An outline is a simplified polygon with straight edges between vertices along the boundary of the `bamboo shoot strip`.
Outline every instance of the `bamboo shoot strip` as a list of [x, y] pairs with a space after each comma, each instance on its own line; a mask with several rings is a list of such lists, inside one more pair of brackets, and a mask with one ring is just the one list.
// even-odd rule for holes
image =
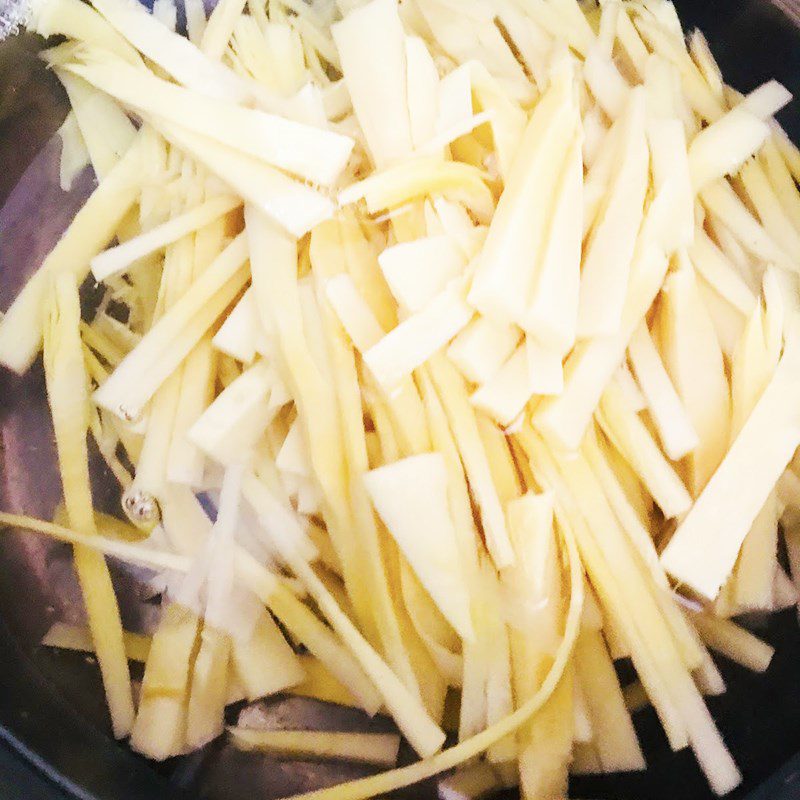
[[759, 511], [800, 443], [800, 318], [795, 318], [788, 333], [783, 355], [773, 376], [722, 462], [662, 553], [662, 561], [668, 573], [681, 585], [713, 601], [733, 568], [741, 545]]
[[[379, 168], [410, 154], [413, 149], [408, 106], [405, 41], [405, 35], [396, 0], [372, 0], [332, 27], [332, 35], [341, 61], [343, 74], [357, 117], [365, 136], [371, 155]], [[383, 64], [379, 71], [372, 67], [377, 63]]]
[[262, 592], [259, 595], [293, 638], [307, 648], [310, 654], [325, 666], [330, 673], [346, 688], [365, 712], [372, 716], [382, 708], [382, 696], [364, 670], [358, 659], [337, 637], [335, 633], [288, 590], [280, 589], [267, 595]]
[[101, 47], [134, 64], [141, 64], [141, 58], [135, 49], [96, 11], [80, 0], [35, 0], [31, 5], [31, 17], [27, 25], [45, 38], [57, 35], [62, 35]]
[[[472, 640], [474, 636], [470, 615], [470, 597], [468, 583], [460, 563], [456, 535], [447, 502], [447, 477], [444, 457], [438, 453], [413, 456], [367, 472], [364, 476], [364, 482], [373, 504], [419, 579], [426, 588], [444, 616], [463, 639]], [[424, 496], [418, 490], [419, 484], [428, 487]]]
[[59, 525], [23, 515], [17, 515], [0, 512], [0, 526], [10, 528], [19, 528], [32, 531], [46, 535], [56, 540], [77, 546], [84, 546], [120, 560], [152, 569], [187, 572], [191, 564], [191, 558], [160, 550], [152, 547], [85, 533]]
[[658, 430], [660, 439], [667, 455], [673, 460], [679, 460], [696, 447], [699, 440], [686, 411], [672, 383], [646, 326], [641, 325], [629, 342], [629, 354], [632, 366], [654, 422]]
[[770, 134], [770, 127], [756, 116], [740, 106], [732, 110], [699, 133], [690, 144], [688, 155], [693, 187], [697, 193], [714, 180], [736, 171], [751, 156], [758, 150]]
[[94, 395], [95, 403], [128, 420], [138, 418], [155, 391], [180, 363], [208, 329], [242, 289], [249, 277], [247, 240], [243, 234], [239, 234], [165, 315], [155, 324]]
[[292, 570], [301, 580], [331, 625], [355, 656], [365, 673], [370, 677], [401, 731], [415, 750], [423, 757], [428, 757], [440, 750], [445, 740], [445, 734], [430, 717], [419, 699], [408, 690], [380, 656], [370, 645], [338, 605], [336, 601], [316, 575], [310, 565], [292, 551], [284, 550], [281, 555]]
[[81, 135], [89, 155], [92, 166], [98, 179], [102, 181], [130, 147], [135, 139], [137, 131], [133, 123], [115, 100], [77, 77], [60, 69], [55, 72], [67, 91]]
[[481, 517], [489, 553], [498, 569], [509, 566], [514, 563], [514, 553], [509, 537], [503, 509], [493, 480], [487, 455], [480, 437], [474, 407], [470, 404], [464, 383], [460, 376], [443, 356], [435, 356], [430, 363], [431, 375], [442, 405], [446, 413], [463, 462], [468, 481]]
[[192, 89], [212, 97], [233, 98], [239, 101], [252, 98], [256, 86], [241, 78], [234, 72], [220, 63], [212, 61], [187, 39], [171, 31], [150, 15], [146, 9], [138, 3], [131, 0], [96, 0], [93, 5], [119, 33], [141, 53], [160, 66], [180, 82]]
[[691, 497], [672, 466], [663, 455], [641, 419], [622, 395], [617, 384], [612, 382], [606, 390], [599, 407], [599, 421], [607, 436], [631, 466], [667, 518], [680, 517], [691, 505]]
[[157, 251], [185, 236], [194, 232], [241, 205], [241, 200], [235, 197], [222, 195], [211, 199], [158, 226], [122, 243], [108, 249], [94, 257], [91, 262], [92, 273], [97, 281], [102, 281], [111, 276], [124, 272], [139, 259]]
[[332, 223], [318, 229], [313, 236], [311, 258], [321, 317], [327, 338], [342, 423], [343, 444], [348, 471], [349, 490], [354, 532], [358, 539], [363, 555], [363, 580], [369, 587], [375, 627], [387, 663], [406, 686], [418, 697], [420, 693], [410, 653], [403, 638], [399, 614], [393, 599], [380, 532], [361, 476], [370, 468], [364, 425], [364, 410], [355, 354], [348, 341], [346, 333], [337, 321], [334, 311], [323, 298], [332, 278], [349, 278], [343, 271], [345, 264], [345, 252], [341, 242], [340, 227]]
[[154, 115], [148, 118], [152, 125], [177, 147], [195, 158], [242, 197], [278, 223], [295, 236], [300, 237], [319, 223], [333, 215], [334, 203], [324, 195], [250, 155], [235, 150], [160, 117]]
[[231, 655], [231, 665], [241, 685], [246, 698], [251, 701], [285, 691], [304, 682], [307, 678], [301, 659], [293, 650], [273, 618], [265, 610], [260, 610], [249, 640], [233, 636]]
[[569, 530], [562, 530], [566, 551], [570, 580], [569, 603], [563, 636], [553, 659], [553, 663], [536, 693], [512, 714], [462, 742], [434, 756], [411, 765], [374, 776], [353, 781], [329, 788], [294, 796], [293, 800], [359, 800], [382, 795], [397, 789], [414, 784], [459, 765], [481, 754], [497, 742], [512, 734], [536, 714], [545, 704], [559, 685], [572, 653], [579, 631], [584, 598], [584, 591], [581, 565], [573, 535]]
[[214, 7], [208, 19], [200, 41], [200, 48], [208, 57], [216, 61], [221, 61], [230, 41], [236, 22], [241, 16], [245, 6], [245, 0], [223, 0]]
[[642, 770], [647, 767], [640, 747], [611, 658], [608, 653], [602, 635], [599, 631], [584, 631], [579, 638], [576, 650], [576, 661], [582, 685], [586, 694], [598, 753], [604, 770], [612, 772]]
[[153, 638], [146, 665], [140, 693], [137, 715], [130, 741], [130, 748], [160, 762], [181, 752], [187, 747], [185, 734], [188, 697], [200, 631], [201, 621], [194, 612], [175, 603], [169, 603], [165, 609]]
[[160, 79], [150, 72], [132, 67], [120, 59], [112, 59], [91, 51], [81, 55], [83, 63], [68, 64], [65, 68], [114, 97], [126, 106], [147, 115], [154, 114], [164, 119], [310, 181], [328, 186], [335, 182], [346, 165], [353, 147], [353, 140], [348, 137], [261, 111], [242, 107], [231, 102], [208, 97]]
[[537, 201], [538, 192], [554, 193], [558, 191], [558, 177], [570, 146], [572, 134], [578, 121], [573, 76], [568, 73], [560, 74], [536, 106], [518, 148], [512, 172], [493, 216], [469, 297], [469, 302], [494, 321], [524, 323], [527, 304], [535, 277], [540, 270], [541, 242], [547, 238], [550, 212]]
[[[533, 716], [547, 701], [559, 683], [572, 653], [580, 628], [584, 594], [580, 560], [572, 534], [565, 530], [564, 535], [570, 579], [570, 599], [563, 637], [550, 669], [536, 694], [514, 713], [478, 734], [439, 754], [407, 767], [305, 795], [306, 800], [360, 800], [410, 785], [454, 767], [482, 753], [496, 742], [511, 734]], [[312, 613], [287, 591], [276, 587], [274, 577], [249, 557], [244, 558], [240, 551], [237, 561], [237, 574], [258, 596], [264, 600], [293, 634], [297, 629], [294, 613], [301, 613], [315, 623], [314, 628], [329, 631]], [[98, 537], [87, 536], [39, 520], [0, 513], [0, 523], [45, 533], [63, 541], [85, 543], [104, 552], [119, 548], [120, 543]], [[191, 562], [188, 558], [173, 556], [172, 568], [187, 571]], [[302, 635], [298, 637], [314, 654], [320, 656], [321, 651]], [[350, 653], [346, 650], [341, 653], [345, 663], [351, 663]], [[325, 659], [329, 667], [341, 665], [337, 660]], [[133, 555], [142, 548], [127, 546]]]
[[[292, 637], [305, 646], [352, 694], [362, 708], [371, 715], [376, 714], [381, 705], [381, 697], [350, 651], [339, 642], [333, 632], [290, 592], [276, 580], [275, 576], [244, 550], [237, 548], [235, 555], [236, 577], [264, 602], [285, 627]], [[128, 562], [159, 570], [187, 573], [193, 564], [192, 558], [167, 552], [150, 547], [90, 535], [34, 518], [0, 512], [0, 527], [19, 528], [40, 533], [70, 544], [83, 546]]]
[[[91, 630], [87, 627], [78, 626], [60, 622], [56, 622], [50, 628], [40, 642], [43, 646], [89, 653], [95, 652], [95, 647], [92, 639]], [[123, 635], [126, 651], [129, 661], [145, 663], [151, 644], [151, 636], [125, 631]]]
[[141, 157], [143, 148], [141, 135], [124, 156], [94, 191], [33, 277], [28, 281], [0, 322], [0, 363], [21, 374], [30, 367], [41, 347], [43, 303], [51, 275], [64, 271], [70, 271], [80, 283], [89, 271], [90, 260], [102, 250], [114, 236], [119, 225], [138, 197], [143, 166]]
[[[70, 524], [96, 535], [95, 515], [93, 511], [86, 436], [88, 424], [88, 378], [85, 371], [80, 333], [80, 302], [74, 276], [66, 272], [59, 275], [53, 284], [44, 334], [44, 360], [48, 399], [53, 420], [65, 504]], [[78, 545], [74, 549], [74, 561], [102, 676], [115, 738], [124, 738], [130, 733], [135, 713], [121, 619], [109, 571], [103, 555], [95, 550]]]
[[700, 193], [700, 198], [707, 210], [717, 216], [731, 231], [744, 248], [758, 258], [775, 264], [787, 270], [796, 272], [800, 270], [797, 264], [772, 238], [739, 197], [728, 182], [724, 180], [717, 180], [707, 185]]
[[473, 309], [464, 301], [462, 287], [456, 282], [443, 290], [421, 310], [404, 320], [364, 354], [364, 360], [383, 388], [390, 391], [394, 389], [418, 367], [425, 363], [434, 353], [442, 348], [468, 324], [474, 313]]
[[731, 620], [717, 618], [707, 614], [691, 612], [688, 616], [708, 646], [745, 667], [757, 672], [766, 672], [774, 654], [774, 648]]
[[484, 181], [485, 176], [480, 170], [464, 162], [445, 161], [435, 157], [421, 157], [374, 174], [347, 187], [339, 193], [339, 204], [345, 206], [363, 199], [366, 203], [368, 211], [373, 214], [396, 208], [415, 199], [439, 195], [464, 203], [481, 222], [487, 222], [493, 213], [494, 201], [490, 190]]
[[580, 299], [578, 312], [577, 335], [582, 338], [613, 334], [618, 327], [626, 297], [636, 239], [641, 223], [648, 180], [649, 151], [645, 134], [645, 90], [640, 87], [630, 92], [618, 134], [616, 168], [603, 205], [587, 240], [581, 270]]
[[668, 263], [664, 253], [648, 244], [640, 235], [640, 251], [634, 259], [620, 328], [613, 336], [595, 338], [578, 344], [567, 359], [564, 369], [564, 390], [559, 396], [544, 398], [533, 414], [534, 425], [559, 447], [572, 451], [578, 448], [606, 386], [623, 360], [628, 342], [645, 315], [662, 284]]
[[235, 746], [243, 750], [264, 751], [278, 755], [299, 758], [338, 759], [382, 766], [392, 766], [396, 764], [401, 738], [395, 734], [378, 734], [298, 730], [285, 730], [265, 731], [242, 728], [229, 728], [228, 731]]

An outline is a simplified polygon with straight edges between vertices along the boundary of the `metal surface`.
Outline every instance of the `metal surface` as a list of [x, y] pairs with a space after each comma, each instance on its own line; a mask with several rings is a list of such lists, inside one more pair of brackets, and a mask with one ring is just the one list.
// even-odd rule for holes
[[[96, 666], [83, 655], [45, 651], [36, 644], [53, 620], [81, 621], [82, 613], [68, 549], [30, 534], [0, 534], [0, 740], [0, 797], [13, 797], [2, 781], [29, 782], [18, 795], [27, 798], [83, 797], [98, 800], [158, 800], [183, 796], [216, 800], [276, 797], [364, 774], [362, 767], [308, 762], [280, 762], [256, 755], [239, 753], [219, 742], [192, 756], [153, 766], [111, 740]], [[42, 40], [25, 35], [0, 43], [0, 308], [5, 308], [59, 235], [94, 183], [87, 170], [67, 195], [58, 188], [58, 147], [51, 137], [67, 110], [56, 81], [35, 58]], [[772, 619], [763, 633], [779, 650], [767, 675], [758, 677], [723, 663], [729, 693], [709, 703], [746, 777], [746, 785], [733, 796], [755, 800], [786, 800], [800, 796], [800, 761], [784, 766], [800, 748], [800, 631], [793, 611]], [[800, 95], [800, 34], [783, 13], [763, 0], [688, 0], [676, 3], [683, 19], [704, 29], [729, 81], [744, 91], [775, 75]], [[59, 499], [59, 486], [40, 366], [20, 380], [0, 371], [0, 508], [49, 517]], [[574, 796], [626, 800], [704, 800], [711, 796], [690, 753], [671, 754], [652, 712], [638, 713], [635, 722], [646, 745], [650, 770], [645, 774], [575, 781]], [[320, 703], [281, 697], [244, 711], [268, 724], [384, 731], [389, 722]], [[140, 572], [113, 565], [127, 628], [151, 630], [158, 609], [144, 598]], [[98, 506], [109, 509], [118, 501], [115, 484], [96, 458], [93, 466]], [[795, 139], [800, 138], [800, 114], [796, 110], [782, 120]], [[435, 797], [434, 785], [415, 787], [406, 797]], [[797, 0], [780, 0], [781, 4], [799, 16]]]

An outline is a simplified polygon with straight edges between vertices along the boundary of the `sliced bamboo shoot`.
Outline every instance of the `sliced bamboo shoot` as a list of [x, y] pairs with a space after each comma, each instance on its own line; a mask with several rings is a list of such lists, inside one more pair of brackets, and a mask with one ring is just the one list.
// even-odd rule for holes
[[[65, 505], [69, 523], [90, 535], [97, 534], [93, 509], [86, 437], [89, 411], [88, 388], [79, 331], [80, 306], [77, 286], [73, 274], [65, 272], [55, 277], [48, 298], [48, 315], [45, 321], [44, 342], [44, 358], [47, 393], [53, 421]], [[134, 718], [134, 709], [129, 670], [119, 609], [107, 564], [102, 554], [78, 545], [74, 550], [75, 566], [99, 663], [115, 737], [123, 738], [130, 733]]]
[[119, 224], [137, 199], [143, 167], [142, 161], [143, 147], [138, 139], [125, 156], [94, 191], [50, 253], [16, 298], [0, 322], [0, 363], [21, 374], [29, 368], [41, 348], [43, 303], [51, 276], [63, 272], [70, 272], [79, 283], [88, 274], [90, 261], [113, 237]]
[[391, 390], [451, 340], [468, 324], [474, 313], [463, 297], [462, 283], [457, 280], [432, 299], [423, 309], [404, 320], [364, 354], [364, 360], [380, 384], [387, 390]]
[[247, 242], [241, 234], [232, 242], [174, 306], [161, 318], [96, 393], [94, 399], [100, 405], [129, 421], [139, 417], [144, 406], [161, 383], [181, 362], [192, 348], [242, 288], [247, 278]]
[[174, 217], [167, 222], [136, 237], [106, 250], [92, 259], [91, 264], [92, 272], [96, 280], [101, 281], [125, 271], [138, 260], [194, 232], [241, 205], [241, 201], [234, 197], [220, 196], [211, 199], [179, 216]]
[[[459, 559], [456, 537], [447, 502], [447, 477], [443, 457], [437, 454], [410, 457], [367, 473], [364, 477], [365, 484], [375, 507], [423, 584], [434, 599], [442, 612], [462, 638], [472, 639], [473, 633], [470, 618], [470, 597], [467, 583]], [[424, 498], [418, 491], [420, 479], [426, 488]]]
[[712, 601], [733, 567], [744, 537], [800, 442], [800, 422], [797, 418], [798, 398], [797, 372], [800, 367], [800, 328], [794, 320], [776, 371], [722, 462], [662, 553], [662, 563], [676, 581]]
[[229, 728], [228, 732], [235, 746], [240, 749], [268, 752], [279, 756], [303, 759], [312, 758], [326, 760], [342, 760], [382, 766], [392, 766], [396, 764], [400, 743], [400, 737], [394, 734], [346, 733], [335, 732], [278, 730], [272, 731], [251, 730], [243, 728]]

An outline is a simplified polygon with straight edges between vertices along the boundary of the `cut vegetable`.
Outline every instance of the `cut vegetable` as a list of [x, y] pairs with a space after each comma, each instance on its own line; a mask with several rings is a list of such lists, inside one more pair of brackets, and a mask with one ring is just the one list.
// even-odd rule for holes
[[152, 117], [151, 122], [170, 142], [190, 154], [228, 185], [244, 199], [258, 207], [281, 224], [292, 234], [300, 237], [316, 224], [328, 218], [333, 213], [333, 203], [322, 194], [247, 154], [239, 152], [225, 145], [217, 143], [180, 125], [158, 117]]
[[58, 135], [61, 139], [61, 155], [59, 181], [62, 191], [69, 191], [75, 178], [89, 164], [89, 154], [79, 128], [74, 111], [70, 112], [58, 131]]
[[627, 294], [630, 266], [642, 217], [644, 197], [647, 186], [648, 149], [645, 134], [644, 89], [631, 91], [620, 125], [617, 142], [615, 172], [604, 207], [600, 211], [587, 241], [581, 272], [580, 305], [578, 311], [577, 335], [583, 337], [611, 334], [617, 329]]
[[768, 262], [773, 262], [789, 271], [796, 271], [795, 263], [770, 236], [726, 181], [714, 181], [702, 190], [700, 198], [708, 210], [719, 217], [742, 247], [753, 255]]
[[689, 164], [694, 190], [699, 191], [716, 179], [734, 172], [752, 155], [759, 149], [771, 132], [768, 125], [744, 107], [738, 106], [716, 121], [697, 135], [689, 147]]
[[268, 349], [266, 338], [261, 321], [259, 317], [252, 288], [248, 288], [232, 310], [212, 339], [212, 343], [215, 348], [246, 364], [252, 364], [257, 351], [264, 355]]
[[55, 35], [61, 35], [100, 46], [135, 64], [140, 63], [140, 56], [112, 26], [107, 23], [99, 13], [79, 0], [43, 0], [31, 3], [29, 26], [45, 38]]
[[[87, 380], [79, 334], [80, 310], [78, 291], [73, 274], [65, 272], [55, 278], [48, 297], [48, 309], [44, 335], [44, 358], [47, 393], [52, 416], [66, 510], [70, 524], [90, 534], [97, 534], [93, 509], [86, 438], [89, 406]], [[130, 733], [135, 713], [120, 613], [107, 564], [102, 554], [78, 545], [74, 550], [75, 566], [99, 663], [115, 736], [122, 739]]]
[[159, 119], [205, 137], [276, 167], [322, 185], [330, 185], [335, 182], [349, 158], [353, 142], [342, 135], [285, 119], [279, 116], [245, 108], [184, 89], [158, 78], [150, 73], [135, 69], [121, 60], [115, 61], [90, 52], [83, 55], [83, 63], [65, 67], [134, 110], [147, 116], [154, 115]]
[[628, 341], [643, 318], [659, 289], [667, 269], [667, 259], [662, 252], [640, 241], [640, 250], [634, 260], [620, 328], [614, 336], [597, 338], [578, 345], [567, 359], [564, 368], [564, 391], [554, 398], [545, 398], [538, 406], [533, 415], [534, 424], [550, 438], [564, 448], [571, 450], [577, 449], [606, 386], [623, 360]]
[[242, 686], [245, 697], [250, 701], [295, 687], [307, 678], [300, 659], [293, 651], [273, 619], [266, 613], [262, 612], [254, 628], [251, 639], [242, 641], [234, 637], [231, 652], [231, 663]]
[[441, 291], [445, 288], [449, 281], [459, 276], [467, 263], [460, 249], [449, 237], [441, 235], [398, 244], [383, 251], [378, 259], [381, 269], [392, 292], [399, 304], [410, 312], [419, 311]]
[[241, 234], [229, 245], [177, 303], [156, 324], [95, 394], [95, 402], [128, 421], [135, 420], [140, 416], [144, 406], [161, 383], [181, 362], [196, 343], [243, 287], [247, 277], [246, 261], [248, 257], [246, 240]]
[[388, 390], [394, 389], [400, 382], [456, 336], [467, 324], [473, 316], [473, 309], [464, 301], [461, 281], [455, 281], [443, 290], [420, 311], [403, 321], [364, 354], [365, 362], [381, 385]]
[[[43, 646], [89, 653], [94, 653], [95, 649], [90, 628], [58, 622], [53, 624], [42, 639], [41, 643]], [[151, 645], [151, 638], [145, 635], [125, 631], [123, 635], [125, 646], [125, 650], [129, 660], [142, 663], [146, 662]]]
[[325, 289], [327, 298], [348, 335], [355, 346], [362, 354], [378, 343], [384, 337], [384, 331], [367, 303], [360, 294], [354, 281], [349, 275], [340, 274], [327, 280]]
[[[800, 442], [800, 424], [796, 418], [797, 392], [796, 370], [800, 369], [800, 329], [795, 321], [786, 340], [783, 354], [774, 375], [720, 465], [662, 553], [662, 563], [675, 580], [710, 600], [714, 599], [733, 566], [746, 533]], [[698, 547], [706, 554], [704, 559], [697, 559]]]
[[486, 317], [480, 316], [472, 320], [455, 338], [447, 350], [448, 357], [471, 383], [481, 384], [487, 382], [495, 375], [515, 350], [520, 338], [520, 331], [513, 325], [496, 324]]
[[531, 282], [539, 271], [541, 243], [547, 235], [549, 220], [547, 212], [538, 205], [539, 192], [551, 193], [556, 190], [558, 177], [578, 121], [574, 93], [573, 76], [565, 69], [536, 106], [516, 155], [510, 181], [502, 195], [490, 227], [469, 297], [470, 303], [497, 322], [524, 324], [526, 307], [531, 294]]
[[166, 246], [212, 222], [219, 217], [238, 207], [241, 203], [238, 198], [222, 196], [213, 198], [183, 214], [139, 236], [108, 249], [94, 257], [91, 262], [92, 273], [97, 281], [102, 281], [113, 275], [126, 271], [136, 261]]
[[187, 434], [193, 442], [207, 454], [222, 464], [230, 464], [245, 459], [248, 453], [252, 451], [269, 423], [281, 407], [270, 400], [275, 386], [274, 372], [265, 361], [260, 361], [243, 373], [219, 395], [194, 424]]
[[446, 736], [429, 716], [422, 705], [404, 686], [358, 631], [308, 565], [288, 552], [283, 552], [284, 557], [301, 579], [339, 634], [355, 652], [356, 657], [364, 670], [370, 676], [404, 735], [421, 755], [429, 756], [441, 749]]
[[767, 669], [774, 654], [774, 649], [743, 628], [731, 621], [712, 617], [701, 613], [691, 613], [691, 620], [708, 646], [716, 650], [741, 665], [758, 672], [762, 672]]
[[576, 662], [591, 716], [593, 739], [596, 745], [599, 759], [604, 771], [617, 772], [642, 770], [646, 766], [621, 689], [603, 638], [599, 632], [583, 632], [579, 638], [576, 650]]
[[629, 343], [630, 359], [639, 384], [646, 399], [649, 410], [658, 429], [662, 444], [669, 458], [674, 461], [681, 459], [697, 447], [699, 440], [685, 409], [672, 384], [646, 326], [640, 326]]
[[62, 69], [57, 71], [58, 76], [67, 91], [77, 122], [94, 170], [99, 179], [104, 179], [117, 162], [123, 157], [132, 144], [136, 136], [136, 129], [123, 110], [114, 100], [77, 77]]
[[659, 310], [660, 340], [665, 364], [694, 429], [699, 437], [699, 443], [689, 456], [689, 486], [695, 496], [702, 490], [724, 456], [730, 436], [730, 391], [723, 358], [712, 324], [698, 291], [694, 272], [689, 264], [667, 276], [662, 291], [662, 302]]
[[295, 758], [339, 759], [381, 766], [392, 766], [396, 763], [401, 739], [396, 734], [377, 734], [282, 730], [268, 731], [249, 730], [244, 728], [229, 728], [228, 732], [235, 746], [240, 749], [262, 751]]
[[[367, 473], [364, 480], [373, 504], [424, 585], [444, 615], [461, 637], [468, 640], [474, 638], [470, 616], [470, 598], [466, 579], [460, 564], [455, 534], [447, 503], [447, 481], [445, 465], [442, 456], [431, 454], [410, 457]], [[421, 497], [417, 489], [421, 482], [426, 487], [425, 498]]]
[[41, 348], [43, 303], [51, 276], [68, 271], [80, 282], [89, 271], [89, 262], [113, 237], [119, 224], [136, 200], [139, 189], [139, 179], [142, 169], [142, 147], [137, 140], [117, 166], [96, 189], [34, 275], [25, 285], [0, 322], [0, 363], [19, 373], [26, 372]]
[[479, 510], [488, 549], [497, 568], [501, 569], [512, 564], [514, 557], [496, 487], [493, 480], [485, 449], [481, 440], [474, 410], [468, 400], [465, 388], [457, 373], [444, 359], [435, 358], [431, 366], [431, 375], [442, 406], [445, 411], [453, 432], [453, 436], [464, 464], [464, 469]]
[[339, 204], [348, 205], [363, 199], [370, 213], [375, 214], [385, 210], [392, 210], [417, 199], [440, 194], [451, 200], [463, 202], [481, 222], [488, 220], [493, 212], [494, 202], [489, 189], [485, 184], [483, 174], [473, 166], [460, 162], [445, 161], [431, 157], [418, 157], [402, 165], [388, 168], [349, 186], [339, 194]]
[[165, 610], [161, 621], [153, 639], [145, 670], [136, 722], [131, 735], [131, 747], [153, 759], [164, 760], [181, 752], [185, 744], [184, 734], [190, 681], [200, 622], [192, 612], [172, 603]]
[[691, 507], [691, 498], [676, 472], [664, 457], [640, 418], [626, 402], [618, 387], [612, 382], [606, 390], [600, 405], [600, 422], [606, 433], [637, 474], [667, 518], [679, 517]]
[[[342, 71], [357, 116], [375, 163], [380, 168], [410, 154], [413, 148], [408, 102], [405, 38], [396, 0], [373, 0], [349, 14], [331, 30], [342, 66]], [[377, 62], [383, 65], [381, 71], [372, 68]]]
[[[508, 426], [516, 419], [534, 394], [557, 394], [562, 384], [561, 363], [557, 357], [554, 364], [531, 363], [531, 349], [537, 347], [529, 340], [519, 346], [502, 367], [485, 383], [472, 394], [471, 401], [476, 407], [486, 412], [502, 426]], [[534, 353], [534, 359], [539, 354]]]
[[172, 32], [149, 14], [145, 8], [125, 0], [97, 0], [93, 5], [122, 36], [146, 57], [158, 64], [170, 74], [186, 86], [213, 97], [233, 97], [239, 100], [251, 98], [258, 88], [237, 77], [234, 72], [208, 58], [188, 40]]

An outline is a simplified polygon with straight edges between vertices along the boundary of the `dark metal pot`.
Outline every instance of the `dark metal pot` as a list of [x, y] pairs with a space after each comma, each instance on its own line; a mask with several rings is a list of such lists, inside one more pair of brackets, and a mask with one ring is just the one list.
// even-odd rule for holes
[[[30, 535], [2, 534], [0, 541], [0, 798], [34, 800], [161, 800], [184, 797], [230, 800], [276, 797], [358, 776], [357, 767], [278, 761], [238, 753], [219, 743], [187, 758], [153, 766], [110, 738], [97, 671], [82, 655], [47, 651], [37, 646], [43, 633], [54, 619], [73, 620], [79, 606], [67, 549]], [[50, 139], [68, 109], [62, 91], [35, 56], [43, 41], [23, 34], [0, 45], [0, 308], [5, 308], [54, 241], [91, 186], [92, 177], [87, 171], [67, 196], [58, 189], [58, 148]], [[745, 784], [731, 797], [753, 800], [788, 800], [800, 797], [800, 630], [793, 610], [771, 617], [762, 633], [778, 650], [768, 673], [756, 676], [727, 663], [721, 665], [729, 689], [709, 704], [745, 776]], [[797, 96], [800, 92], [800, 1], [788, 0], [674, 0], [687, 28], [699, 26], [705, 33], [729, 83], [745, 92], [772, 76], [779, 79]], [[58, 500], [59, 486], [40, 367], [21, 379], [0, 372], [0, 508], [48, 516]], [[650, 768], [646, 773], [575, 780], [571, 796], [623, 800], [705, 800], [712, 796], [689, 752], [671, 754], [652, 711], [636, 714], [636, 724], [647, 750]], [[253, 711], [274, 718], [356, 728], [385, 728], [385, 721], [368, 721], [359, 714], [300, 699], [278, 698]], [[134, 572], [118, 565], [116, 572], [126, 626], [147, 630], [156, 611], [141, 595]], [[800, 140], [800, 106], [797, 101], [780, 119], [795, 141]], [[100, 474], [100, 507], [116, 503], [113, 482]], [[435, 797], [434, 783], [406, 791], [404, 797]]]

